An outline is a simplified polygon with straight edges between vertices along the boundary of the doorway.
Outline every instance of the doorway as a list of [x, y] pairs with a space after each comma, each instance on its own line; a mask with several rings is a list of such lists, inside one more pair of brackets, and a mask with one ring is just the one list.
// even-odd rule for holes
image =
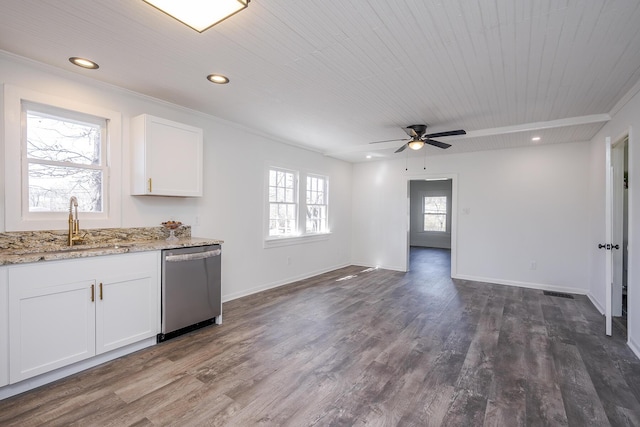
[[451, 249], [451, 219], [452, 185], [452, 179], [431, 179], [427, 180], [411, 180], [410, 185], [410, 230], [409, 234], [410, 246], [415, 247], [422, 247]]
[[411, 263], [416, 259], [410, 255], [413, 248], [432, 248], [448, 254], [449, 261], [446, 265], [450, 271], [450, 277], [456, 277], [456, 225], [457, 217], [456, 212], [457, 184], [456, 175], [426, 175], [407, 178], [407, 194], [408, 208], [406, 257], [407, 262], [405, 271], [411, 271]]

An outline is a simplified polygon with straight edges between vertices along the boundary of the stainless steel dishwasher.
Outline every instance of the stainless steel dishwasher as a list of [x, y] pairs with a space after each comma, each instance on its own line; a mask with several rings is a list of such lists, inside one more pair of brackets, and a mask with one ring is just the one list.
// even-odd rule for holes
[[161, 281], [162, 287], [161, 303], [162, 309], [161, 329], [162, 333], [157, 335], [157, 341], [161, 342], [192, 330], [214, 323], [220, 324], [222, 320], [221, 291], [221, 245], [202, 246], [162, 250], [162, 259]]

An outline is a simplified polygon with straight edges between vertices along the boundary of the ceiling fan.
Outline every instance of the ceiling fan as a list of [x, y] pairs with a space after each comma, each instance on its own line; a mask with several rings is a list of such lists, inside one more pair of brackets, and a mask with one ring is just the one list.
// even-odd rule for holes
[[[408, 135], [410, 139], [394, 152], [397, 153], [402, 152], [408, 147], [414, 150], [418, 150], [424, 146], [425, 143], [439, 148], [446, 149], [452, 145], [431, 139], [433, 138], [460, 135], [465, 135], [466, 133], [463, 129], [429, 134], [425, 134], [427, 127], [425, 124], [419, 124], [417, 125], [410, 125], [403, 129]], [[395, 140], [376, 141], [371, 143], [377, 143], [399, 141], [403, 139], [393, 139]]]

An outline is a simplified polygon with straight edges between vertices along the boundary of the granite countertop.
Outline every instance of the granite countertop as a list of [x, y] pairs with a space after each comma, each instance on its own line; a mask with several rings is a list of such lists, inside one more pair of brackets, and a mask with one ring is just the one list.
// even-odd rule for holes
[[168, 249], [209, 245], [218, 244], [223, 244], [222, 240], [215, 239], [199, 238], [181, 238], [176, 242], [169, 242], [162, 240], [130, 241], [125, 241], [119, 244], [103, 245], [98, 246], [94, 245], [78, 245], [71, 247], [64, 247], [57, 250], [52, 249], [44, 251], [37, 251], [33, 249], [27, 250], [5, 250], [0, 253], [0, 265], [7, 265], [29, 263], [44, 261], [72, 259], [108, 255], [130, 253]]
[[[65, 238], [64, 233], [56, 232], [35, 232], [39, 234], [13, 233], [3, 233], [0, 239], [0, 257], [0, 266], [29, 263], [44, 261], [60, 260], [139, 252], [188, 247], [192, 247], [217, 244], [223, 244], [222, 240], [210, 238], [199, 238], [190, 236], [190, 228], [186, 232], [178, 235], [178, 240], [171, 242], [166, 241], [163, 235], [155, 233], [155, 229], [138, 229], [122, 229], [94, 232], [95, 236], [103, 235], [92, 240], [88, 238], [85, 242], [70, 247], [61, 241], [60, 235]], [[34, 244], [34, 236], [42, 239], [39, 244]], [[131, 230], [130, 234], [126, 233]]]

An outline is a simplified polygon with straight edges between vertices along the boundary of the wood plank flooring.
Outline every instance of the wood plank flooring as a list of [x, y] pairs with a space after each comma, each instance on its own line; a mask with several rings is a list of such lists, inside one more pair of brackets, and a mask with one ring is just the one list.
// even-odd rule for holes
[[542, 291], [449, 279], [449, 253], [445, 250], [412, 248], [410, 274], [352, 266], [224, 304], [224, 324], [199, 330], [18, 396], [0, 401], [0, 426], [254, 426], [547, 426], [640, 426], [640, 361], [632, 354], [619, 330], [613, 338], [604, 337], [604, 320], [584, 295], [569, 299], [542, 295]]

